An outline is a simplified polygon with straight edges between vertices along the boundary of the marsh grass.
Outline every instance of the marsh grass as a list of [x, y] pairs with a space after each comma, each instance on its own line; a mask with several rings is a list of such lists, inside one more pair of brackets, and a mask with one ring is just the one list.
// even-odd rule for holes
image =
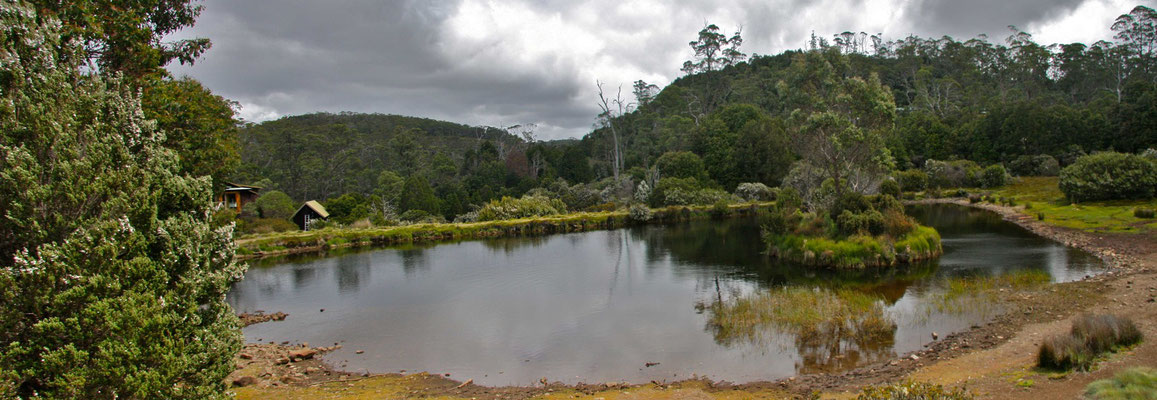
[[1146, 399], [1157, 400], [1157, 369], [1145, 367], [1135, 367], [1117, 373], [1113, 378], [1100, 380], [1090, 383], [1086, 388], [1085, 395], [1091, 399], [1104, 400]]
[[1038, 366], [1045, 369], [1060, 370], [1089, 370], [1098, 357], [1109, 352], [1114, 352], [1138, 343], [1142, 340], [1142, 335], [1130, 318], [1105, 315], [1083, 314], [1074, 319], [1070, 334], [1046, 338], [1042, 343], [1038, 352]]
[[803, 234], [783, 234], [777, 235], [765, 234], [764, 239], [768, 246], [767, 253], [786, 260], [807, 265], [854, 269], [878, 266], [888, 266], [933, 258], [942, 253], [941, 238], [938, 232], [930, 227], [916, 225], [913, 230], [896, 239], [888, 235], [854, 235], [843, 238], [833, 238]]
[[813, 346], [831, 343], [850, 342], [867, 348], [874, 342], [889, 341], [898, 326], [886, 315], [882, 297], [849, 289], [826, 289], [802, 287], [785, 287], [739, 297], [709, 305], [709, 325], [717, 342], [724, 344], [746, 342], [756, 344], [766, 343], [772, 334], [785, 333], [793, 336], [798, 345]]
[[941, 385], [921, 382], [908, 381], [894, 384], [864, 387], [856, 400], [970, 400], [974, 398], [967, 390], [961, 388], [953, 389], [947, 389]]

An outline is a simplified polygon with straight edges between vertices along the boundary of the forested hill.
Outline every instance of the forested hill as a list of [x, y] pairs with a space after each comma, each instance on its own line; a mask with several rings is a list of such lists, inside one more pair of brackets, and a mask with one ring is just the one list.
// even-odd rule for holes
[[504, 130], [487, 127], [475, 127], [438, 120], [394, 115], [350, 113], [316, 113], [289, 117], [245, 126], [240, 133], [241, 165], [233, 176], [234, 180], [249, 183], [263, 182], [285, 192], [295, 199], [324, 199], [350, 192], [369, 193], [377, 188], [382, 171], [391, 171], [403, 177], [416, 172], [426, 173], [437, 172], [453, 175], [468, 157], [473, 158], [482, 147], [495, 151], [514, 147], [523, 141]]

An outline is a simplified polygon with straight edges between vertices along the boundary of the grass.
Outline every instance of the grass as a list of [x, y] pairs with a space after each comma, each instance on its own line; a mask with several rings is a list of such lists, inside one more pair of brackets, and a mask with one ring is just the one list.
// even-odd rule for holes
[[885, 315], [882, 297], [850, 289], [822, 289], [806, 287], [785, 287], [715, 303], [710, 306], [710, 317], [708, 323], [717, 342], [724, 344], [743, 342], [760, 344], [770, 339], [769, 333], [784, 333], [792, 335], [802, 344], [815, 344], [845, 342], [861, 344], [890, 339], [896, 329], [896, 324]]
[[1031, 209], [1044, 216], [1043, 221], [1049, 224], [1092, 232], [1121, 232], [1132, 233], [1157, 232], [1157, 221], [1134, 215], [1135, 209], [1157, 209], [1157, 199], [1143, 200], [1121, 200], [1078, 203], [1069, 203], [1058, 187], [1059, 177], [1023, 177], [1017, 179], [1011, 184], [1001, 188], [993, 189], [993, 194], [1012, 199], [1018, 204], [1032, 202]]
[[865, 387], [855, 399], [859, 400], [969, 400], [975, 398], [970, 393], [963, 389], [949, 389], [937, 384], [910, 381], [906, 382], [877, 386]]
[[1112, 378], [1095, 381], [1086, 387], [1085, 395], [1090, 399], [1105, 400], [1144, 399], [1157, 400], [1157, 369], [1142, 367], [1134, 367], [1118, 373]]
[[[244, 257], [253, 257], [299, 250], [320, 250], [334, 248], [373, 245], [390, 245], [459, 240], [494, 237], [523, 236], [584, 231], [615, 228], [637, 223], [629, 218], [627, 209], [614, 211], [590, 212], [507, 220], [467, 223], [420, 224], [390, 227], [352, 228], [329, 228], [311, 231], [295, 231], [241, 236], [237, 239], [238, 255]], [[716, 206], [693, 206], [689, 207], [670, 207], [653, 210], [654, 216], [651, 222], [667, 222], [709, 218], [722, 212]], [[757, 214], [770, 207], [773, 203], [746, 203], [727, 206], [727, 214], [732, 216]]]
[[1101, 355], [1134, 345], [1142, 340], [1142, 335], [1130, 318], [1105, 315], [1083, 314], [1074, 320], [1070, 334], [1050, 337], [1043, 341], [1038, 352], [1038, 366], [1045, 369], [1065, 371], [1070, 370], [1089, 370]]
[[1036, 289], [1041, 288], [1051, 283], [1051, 277], [1046, 271], [1038, 270], [1020, 270], [995, 276], [957, 277], [947, 279], [942, 283], [944, 290], [930, 299], [928, 313], [934, 311], [952, 313], [974, 312], [978, 311], [986, 315], [992, 311], [994, 306], [1001, 300], [1000, 295], [1002, 288], [1010, 293], [1018, 293], [1024, 290]]
[[853, 269], [880, 266], [888, 266], [936, 257], [942, 252], [941, 239], [936, 229], [924, 226], [917, 226], [914, 230], [895, 240], [886, 235], [875, 236], [855, 235], [840, 239], [796, 234], [771, 235], [764, 239], [768, 242], [768, 252], [780, 258], [807, 265], [823, 266]]

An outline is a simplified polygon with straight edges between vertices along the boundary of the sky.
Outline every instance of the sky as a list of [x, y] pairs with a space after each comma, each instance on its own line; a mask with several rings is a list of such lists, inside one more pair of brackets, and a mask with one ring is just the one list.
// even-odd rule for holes
[[1032, 34], [1039, 44], [1090, 42], [1112, 38], [1111, 21], [1140, 4], [1154, 8], [1154, 0], [687, 0], [677, 2], [647, 0], [204, 0], [199, 22], [169, 38], [208, 37], [214, 45], [195, 65], [170, 65], [175, 75], [196, 78], [216, 93], [239, 103], [241, 119], [257, 122], [306, 113], [347, 111], [418, 116], [467, 124], [503, 127], [518, 124], [536, 124], [539, 139], [577, 138], [590, 131], [598, 113], [596, 81], [601, 81], [613, 93], [621, 85], [624, 99], [631, 100], [631, 83], [639, 79], [662, 87], [681, 75], [682, 62], [694, 56], [688, 44], [707, 23], [717, 24], [725, 34], [741, 30], [744, 41], [741, 51], [750, 54], [771, 54], [804, 47], [812, 32], [827, 38], [844, 31], [880, 33], [887, 38], [951, 36], [962, 41], [984, 33], [994, 42], [1002, 42], [1012, 25]]

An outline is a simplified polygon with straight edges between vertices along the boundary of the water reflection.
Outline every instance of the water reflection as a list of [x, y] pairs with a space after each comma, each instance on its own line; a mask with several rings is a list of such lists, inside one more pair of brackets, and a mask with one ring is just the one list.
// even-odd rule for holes
[[[527, 238], [513, 238], [372, 250], [340, 250], [323, 257], [300, 256], [257, 262], [232, 290], [228, 301], [241, 311], [283, 311], [291, 314], [287, 321], [250, 326], [244, 331], [249, 340], [325, 343], [345, 341], [343, 349], [326, 357], [355, 370], [445, 372], [486, 385], [532, 384], [542, 377], [566, 382], [645, 381], [688, 377], [692, 374], [739, 382], [788, 376], [799, 373], [841, 370], [922, 348], [934, 331], [945, 335], [991, 318], [992, 311], [977, 312], [967, 299], [979, 290], [959, 282], [1033, 272], [1052, 280], [1068, 280], [1096, 270], [1100, 263], [1093, 257], [1034, 236], [990, 214], [954, 207], [914, 208], [915, 216], [943, 231], [945, 255], [939, 260], [901, 268], [848, 271], [819, 270], [780, 263], [763, 255], [756, 219], [709, 221]], [[745, 315], [732, 305], [757, 300], [777, 304], [777, 310], [802, 312], [826, 307], [841, 319], [807, 323], [759, 323], [741, 329], [720, 324], [729, 315]]]

